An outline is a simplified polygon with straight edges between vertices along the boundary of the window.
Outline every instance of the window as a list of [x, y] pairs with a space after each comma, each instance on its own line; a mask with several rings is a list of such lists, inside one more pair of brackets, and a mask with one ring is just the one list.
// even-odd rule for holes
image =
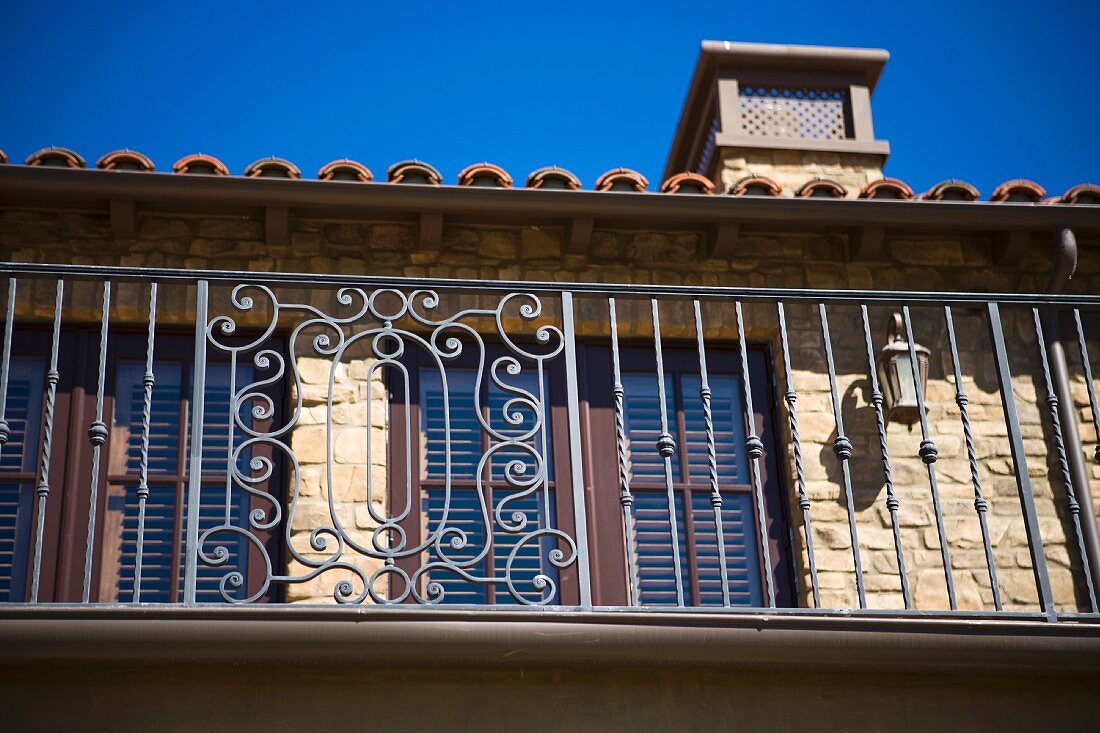
[[[411, 500], [403, 494], [409, 477], [415, 510], [404, 523], [410, 547], [435, 536], [442, 536], [420, 557], [397, 562], [410, 575], [426, 564], [425, 582], [440, 585], [445, 603], [482, 604], [518, 604], [513, 593], [530, 603], [545, 598], [536, 577], [546, 576], [557, 590], [549, 603], [576, 604], [577, 596], [573, 568], [559, 570], [548, 559], [558, 543], [554, 537], [537, 537], [528, 543], [521, 540], [537, 529], [560, 529], [572, 536], [572, 499], [568, 476], [556, 470], [558, 465], [569, 466], [563, 386], [555, 374], [544, 374], [541, 383], [532, 366], [505, 380], [511, 391], [500, 387], [485, 371], [480, 382], [472, 345], [442, 373], [434, 360], [410, 353], [407, 359], [410, 433], [415, 445], [404, 446], [406, 393], [403, 379], [391, 379], [390, 482], [390, 515], [400, 515]], [[545, 416], [538, 415], [522, 392], [532, 395], [545, 406]], [[530, 492], [521, 491], [505, 477], [507, 472], [517, 483], [529, 485]], [[490, 349], [487, 364], [504, 355], [504, 351]], [[406, 477], [407, 455], [411, 455], [412, 476]], [[521, 494], [514, 499], [502, 502], [509, 494]]]
[[[59, 343], [59, 378], [50, 465], [50, 491], [43, 520], [43, 550], [39, 596], [40, 601], [75, 601], [82, 597], [92, 468], [87, 432], [95, 413], [98, 378], [98, 333], [64, 332]], [[145, 338], [139, 334], [110, 334], [103, 409], [109, 435], [102, 449], [93, 559], [92, 601], [133, 601], [138, 548], [140, 459], [144, 400]], [[182, 599], [186, 502], [189, 474], [190, 400], [194, 375], [191, 338], [157, 334], [148, 449], [148, 496], [145, 505], [140, 601], [171, 602]], [[41, 461], [45, 379], [50, 349], [49, 334], [20, 334], [11, 363], [7, 412], [11, 435], [0, 456], [0, 600], [29, 600], [36, 525], [35, 486]], [[223, 522], [227, 515], [236, 526], [247, 526], [247, 512], [252, 508], [239, 489], [227, 490], [226, 465], [229, 447], [230, 365], [213, 361], [207, 364], [200, 532]], [[220, 581], [228, 572], [238, 571], [247, 579], [243, 587], [229, 590], [242, 597], [250, 590], [250, 546], [237, 534], [212, 535], [207, 549], [222, 545], [229, 556], [226, 564], [214, 568], [199, 564], [196, 597], [201, 602], [221, 602]], [[250, 377], [249, 367], [239, 367], [238, 383]], [[252, 455], [241, 455], [239, 459], [246, 466]]]
[[[685, 595], [698, 605], [723, 603], [716, 530], [711, 502], [709, 463], [698, 376], [675, 370], [665, 375], [666, 413], [677, 449], [671, 458], [677, 528]], [[645, 606], [677, 602], [664, 463], [656, 448], [662, 422], [655, 375], [629, 371], [621, 376], [625, 392], [624, 416], [636, 532], [634, 552], [637, 558], [639, 598]], [[727, 572], [732, 601], [740, 605], [762, 605], [759, 564], [754, 545], [747, 542], [754, 517], [749, 472], [743, 453], [745, 436], [741, 378], [717, 374], [709, 380], [713, 392], [712, 406], [719, 485], [723, 495], [723, 531], [727, 552]]]
[[36, 463], [38, 454], [36, 447], [40, 416], [37, 404], [31, 406], [32, 396], [41, 395], [44, 371], [33, 359], [12, 358], [9, 372], [9, 390], [6, 412], [10, 432], [8, 440], [0, 454], [0, 470], [3, 474], [3, 481], [0, 485], [0, 601], [21, 601], [27, 581], [27, 553], [31, 543], [33, 506]]
[[[447, 461], [452, 481], [446, 524], [461, 531], [467, 543], [461, 550], [444, 551], [471, 576], [499, 578], [520, 533], [506, 531], [491, 513], [502, 497], [517, 491], [504, 480], [503, 472], [509, 461], [518, 461], [530, 475], [538, 469], [529, 452], [517, 447], [498, 449], [481, 467], [482, 482], [477, 481], [479, 462], [494, 443], [483, 424], [505, 436], [517, 433], [503, 418], [508, 395], [484, 375], [478, 387], [476, 361], [446, 362], [446, 387], [434, 360], [408, 358], [413, 505], [407, 525], [411, 544], [438, 531], [444, 519]], [[674, 505], [686, 605], [722, 605], [723, 597], [697, 357], [693, 348], [665, 350], [666, 409], [676, 451], [672, 458]], [[622, 349], [625, 424], [635, 526], [634, 544], [640, 600], [643, 605], [675, 605], [676, 595], [668, 500], [663, 461], [655, 447], [661, 431], [655, 359], [651, 347]], [[594, 600], [599, 606], [628, 604], [612, 391], [613, 379], [609, 349], [581, 345], [579, 350], [582, 423]], [[716, 349], [708, 354], [722, 520], [731, 604], [746, 606], [766, 605], [756, 506], [745, 449], [745, 418], [740, 361], [737, 351]], [[547, 413], [546, 423], [527, 442], [546, 441], [546, 493], [533, 492], [509, 505], [505, 519], [513, 511], [522, 513], [528, 526], [558, 527], [573, 536], [564, 370], [555, 362], [542, 387]], [[774, 447], [769, 446], [760, 468], [778, 604], [793, 604], [788, 540]], [[391, 514], [397, 514], [410, 502], [405, 497], [405, 388], [404, 378], [391, 380]], [[477, 583], [455, 570], [441, 567], [427, 571], [428, 580], [442, 584], [445, 603], [515, 603], [500, 583]], [[750, 362], [758, 435], [773, 436], [770, 387], [764, 351], [751, 351]], [[558, 581], [558, 570], [545, 561], [551, 547], [525, 547], [516, 560], [528, 581], [541, 572]], [[576, 592], [571, 569], [561, 571], [558, 602], [571, 603]], [[536, 395], [539, 385], [533, 367], [527, 367], [510, 382]], [[410, 574], [423, 564], [438, 563], [438, 553], [429, 548], [419, 560], [409, 558], [403, 566]], [[490, 352], [487, 363], [505, 352]], [[535, 416], [524, 414], [524, 426]], [[446, 440], [450, 423], [450, 454]]]
[[[724, 604], [703, 409], [700, 394], [699, 358], [695, 348], [664, 348], [666, 415], [676, 450], [671, 458], [673, 493], [685, 605], [696, 606]], [[643, 605], [675, 605], [677, 601], [669, 506], [663, 459], [656, 448], [662, 430], [655, 354], [651, 347], [621, 348], [621, 381], [624, 391], [624, 423], [635, 529], [634, 550], [639, 600]], [[736, 349], [709, 348], [707, 356], [723, 536], [727, 565], [726, 581], [732, 606], [766, 606], [762, 545], [748, 457], [745, 452], [746, 424], [740, 356]], [[596, 492], [589, 518], [600, 579], [597, 594], [610, 606], [628, 599], [620, 506], [611, 358], [609, 348], [586, 349], [588, 424], [592, 456], [589, 460]], [[794, 605], [794, 590], [789, 558], [789, 538], [776, 457], [778, 445], [766, 445], [760, 464], [767, 534], [778, 605]], [[775, 435], [771, 408], [774, 404], [765, 351], [750, 348], [748, 361], [757, 435], [766, 440]]]

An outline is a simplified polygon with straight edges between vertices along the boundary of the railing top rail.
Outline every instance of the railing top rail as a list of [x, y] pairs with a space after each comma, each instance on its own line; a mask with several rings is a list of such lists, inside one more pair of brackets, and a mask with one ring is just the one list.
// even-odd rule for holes
[[936, 305], [976, 305], [988, 303], [1073, 306], [1089, 309], [1100, 308], [1100, 295], [1057, 295], [1037, 293], [997, 293], [851, 290], [796, 288], [773, 288], [613, 283], [524, 281], [506, 280], [425, 278], [390, 276], [263, 272], [196, 269], [191, 270], [109, 266], [0, 262], [0, 275], [145, 282], [196, 282], [200, 280], [238, 284], [384, 288], [415, 290], [432, 289], [494, 291], [568, 292], [578, 295], [662, 296], [684, 298], [735, 298], [747, 301], [791, 301], [856, 303], [867, 302], [899, 303], [925, 302]]

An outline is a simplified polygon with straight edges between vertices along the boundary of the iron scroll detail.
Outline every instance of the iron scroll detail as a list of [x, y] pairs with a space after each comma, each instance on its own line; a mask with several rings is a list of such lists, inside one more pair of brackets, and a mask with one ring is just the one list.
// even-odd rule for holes
[[[516, 574], [518, 554], [537, 546], [542, 568], [564, 569], [578, 561], [576, 540], [551, 524], [552, 512], [540, 512], [536, 520], [513, 508], [518, 500], [534, 498], [549, 508], [551, 492], [545, 431], [548, 411], [545, 377], [549, 364], [565, 350], [562, 331], [545, 318], [539, 296], [524, 291], [502, 295], [493, 307], [460, 309], [448, 316], [437, 312], [442, 301], [435, 290], [340, 288], [330, 311], [304, 302], [285, 302], [267, 285], [248, 283], [232, 288], [229, 312], [211, 316], [204, 328], [209, 345], [228, 356], [230, 374], [229, 429], [223, 520], [201, 530], [195, 550], [199, 567], [228, 567], [217, 583], [223, 601], [246, 604], [265, 595], [273, 584], [305, 583], [328, 573], [340, 574], [331, 595], [338, 604], [442, 603], [446, 596], [444, 575], [489, 587], [520, 605], [546, 605], [558, 597], [557, 573]], [[419, 465], [412, 440], [404, 440], [406, 479], [400, 487], [386, 487], [367, 469], [365, 510], [374, 523], [368, 539], [348, 525], [338, 510], [333, 483], [336, 372], [353, 357], [369, 364], [364, 380], [369, 384], [385, 374], [408, 385], [410, 377], [404, 356], [413, 348], [438, 376], [444, 392], [443, 413], [446, 441], [442, 515], [414, 542], [404, 528], [417, 507], [410, 475]], [[480, 457], [475, 472], [479, 533], [454, 523], [454, 476], [450, 440], [452, 419], [447, 368], [461, 356], [476, 363], [475, 414], [488, 445]], [[329, 364], [323, 423], [325, 432], [324, 487], [329, 515], [310, 527], [303, 547], [301, 517], [303, 464], [292, 443], [293, 432], [304, 424], [302, 364], [307, 357]], [[229, 542], [247, 542], [262, 567], [262, 579], [246, 583], [240, 570], [228, 568]], [[512, 535], [512, 547], [502, 562], [485, 562], [493, 535]], [[279, 462], [290, 471], [285, 505], [270, 481]], [[282, 416], [270, 395], [271, 387], [290, 385], [292, 396]], [[262, 535], [280, 531], [288, 561], [273, 556]], [[490, 388], [505, 396], [491, 420], [483, 397]], [[259, 315], [266, 321], [254, 337], [238, 336], [239, 323], [254, 323]], [[234, 493], [250, 507], [245, 521], [233, 516]], [[366, 415], [374, 415], [378, 396], [365, 389]], [[486, 334], [506, 352], [491, 359], [486, 346]], [[524, 340], [508, 330], [517, 323], [534, 329]], [[505, 463], [487, 492], [491, 461]], [[518, 377], [537, 375], [536, 389], [527, 388]], [[413, 572], [401, 559], [425, 558]], [[276, 335], [286, 334], [283, 349], [271, 347]]]

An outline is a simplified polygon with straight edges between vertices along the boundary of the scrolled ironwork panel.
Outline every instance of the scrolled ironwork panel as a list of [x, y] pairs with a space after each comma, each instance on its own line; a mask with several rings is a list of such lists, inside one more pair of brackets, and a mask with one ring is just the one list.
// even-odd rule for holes
[[[225, 539], [234, 535], [248, 542], [263, 577], [247, 580], [240, 571], [227, 572], [221, 581], [222, 597], [229, 602], [253, 602], [276, 585], [322, 587], [336, 603], [433, 604], [464, 600], [471, 587], [474, 600], [537, 606], [560, 602], [560, 571], [579, 568], [578, 541], [555, 523], [547, 374], [567, 349], [562, 329], [543, 314], [543, 299], [530, 292], [475, 297], [478, 307], [444, 308], [446, 297], [433, 290], [347, 287], [335, 290], [332, 304], [310, 292], [309, 302], [296, 302], [264, 284], [239, 284], [231, 290], [225, 310], [212, 310], [204, 328], [210, 351], [229, 359], [231, 375], [242, 365], [252, 366], [251, 381], [232, 377], [224, 522], [203, 529], [196, 541], [197, 564], [214, 567], [225, 563]], [[433, 384], [433, 409], [417, 404], [421, 419], [434, 421], [425, 442], [412, 433], [412, 380]], [[344, 425], [348, 371], [354, 369], [367, 425]], [[389, 487], [388, 443], [397, 439], [405, 481]], [[319, 464], [324, 509], [321, 513], [302, 481], [314, 468]], [[319, 461], [295, 437], [303, 430], [320, 430], [324, 435]], [[231, 493], [243, 493], [252, 507], [243, 526], [228, 510]], [[271, 483], [278, 463], [290, 471], [289, 489], [284, 502]], [[387, 378], [400, 384], [405, 404], [388, 405], [389, 396], [378, 393]], [[278, 386], [290, 387], [290, 408], [280, 417], [270, 394]], [[275, 531], [282, 536], [290, 563], [272, 555], [265, 538]], [[387, 417], [392, 406], [403, 415], [404, 434], [395, 436]], [[419, 494], [414, 479], [430, 453], [432, 467]], [[354, 461], [350, 490], [341, 477], [352, 456]], [[410, 363], [422, 365], [414, 375]], [[327, 576], [339, 579], [326, 587]]]

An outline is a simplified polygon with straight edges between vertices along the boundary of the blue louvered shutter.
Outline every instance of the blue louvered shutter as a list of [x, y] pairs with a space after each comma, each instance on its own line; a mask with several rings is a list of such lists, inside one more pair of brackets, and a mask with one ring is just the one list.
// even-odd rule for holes
[[24, 601], [31, 542], [34, 490], [34, 480], [9, 480], [9, 476], [17, 475], [33, 476], [36, 469], [41, 423], [41, 401], [43, 393], [45, 363], [41, 360], [12, 357], [10, 362], [8, 392], [5, 418], [9, 425], [9, 439], [0, 452], [0, 470], [5, 478], [0, 481], [0, 601]]
[[[719, 486], [749, 484], [748, 462], [744, 449], [746, 438], [741, 378], [725, 375], [713, 375], [708, 379], [711, 390], [711, 408]], [[687, 449], [687, 460], [691, 482], [709, 488], [709, 460], [707, 451], [704, 413], [700, 396], [701, 379], [698, 375], [684, 374], [680, 378]]]
[[[658, 393], [658, 383], [655, 374], [627, 373], [621, 376], [624, 392], [624, 417], [628, 459], [631, 467], [631, 482], [644, 483], [663, 483], [665, 479], [663, 458], [659, 455], [656, 446], [661, 433], [661, 406]], [[673, 375], [666, 375], [665, 382], [666, 403], [665, 408], [671, 434], [676, 434], [676, 408]], [[678, 451], [671, 458], [673, 479], [678, 482], [680, 473], [680, 456]]]
[[[246, 493], [236, 485], [227, 491], [224, 477], [230, 457], [229, 434], [231, 415], [231, 368], [225, 364], [207, 364], [203, 436], [202, 473], [220, 477], [214, 482], [203, 480], [199, 516], [199, 533], [217, 526], [227, 524], [244, 530], [248, 528], [248, 502]], [[213, 603], [225, 602], [219, 587], [223, 578], [234, 572], [240, 573], [246, 581], [241, 588], [225, 587], [230, 598], [247, 598], [247, 552], [248, 542], [240, 532], [223, 531], [212, 535], [203, 549], [211, 555], [217, 547], [223, 547], [229, 556], [224, 564], [212, 566], [199, 561], [197, 566], [196, 601]], [[236, 390], [252, 381], [252, 368], [243, 364], [236, 369]], [[247, 476], [251, 452], [243, 451], [237, 459], [238, 469]], [[180, 543], [180, 587], [182, 592], [184, 567], [186, 560], [185, 547]], [[240, 413], [246, 426], [251, 426], [252, 420], [248, 406], [242, 406]], [[233, 447], [239, 446], [243, 439], [240, 428], [235, 426]], [[187, 495], [186, 488], [183, 493], [185, 511]]]
[[[492, 561], [493, 577], [504, 578], [510, 554], [524, 534], [537, 526], [545, 510], [541, 505], [538, 495], [529, 495], [507, 504], [509, 517], [514, 512], [522, 512], [528, 519], [528, 529], [523, 533], [508, 533], [494, 523], [491, 503], [483, 510], [476, 489], [471, 488], [452, 489], [450, 504], [446, 519], [446, 527], [460, 530], [465, 533], [468, 545], [460, 550], [450, 549], [449, 541], [457, 534], [444, 534], [443, 545], [446, 557], [457, 563], [471, 560], [484, 550], [487, 536], [484, 510], [489, 513], [489, 524], [493, 529], [490, 556], [464, 568], [473, 576], [485, 577], [489, 557]], [[541, 543], [527, 543], [516, 555], [511, 576], [517, 592], [532, 603], [541, 600], [541, 595], [533, 589], [532, 583], [536, 575], [543, 574], [557, 582], [557, 569], [544, 561], [554, 547], [545, 540]], [[444, 602], [456, 604], [484, 604], [489, 602], [489, 585], [468, 581], [458, 573], [443, 567], [429, 573], [429, 580], [441, 584], [445, 592]], [[423, 492], [422, 511], [429, 532], [437, 531], [444, 517], [446, 495], [443, 489], [429, 489]], [[497, 604], [519, 603], [502, 584], [496, 583], [492, 601]], [[439, 562], [440, 556], [432, 549], [426, 562]], [[498, 502], [506, 493], [496, 491], [494, 498]], [[554, 493], [551, 489], [550, 501], [553, 512]]]
[[[174, 584], [177, 594], [181, 592], [186, 559], [184, 543], [187, 487], [189, 425], [184, 405], [189, 402], [190, 369], [180, 362], [157, 361], [154, 366], [155, 381], [152, 395], [149, 440], [149, 496], [146, 503], [142, 564], [141, 602], [170, 602]], [[108, 512], [117, 515], [113, 524], [120, 536], [106, 541], [118, 543], [114, 594], [119, 601], [132, 600], [137, 557], [139, 503], [137, 498], [144, 394], [142, 362], [122, 361], [118, 362], [113, 439], [125, 441], [112, 472], [126, 475], [126, 483], [109, 488]], [[226, 521], [226, 495], [224, 478], [226, 465], [230, 395], [229, 367], [213, 363], [207, 367], [203, 443], [203, 473], [210, 478], [203, 483], [199, 524], [200, 532]], [[206, 547], [209, 552], [214, 546], [223, 545], [229, 554], [228, 564], [212, 568], [199, 563], [196, 596], [201, 603], [222, 601], [217, 584], [227, 572], [246, 571], [244, 538], [226, 532]], [[245, 528], [247, 505], [242, 491], [235, 489], [229, 492], [229, 514], [232, 525]], [[238, 375], [238, 383], [249, 375], [243, 368]], [[247, 465], [248, 456], [242, 456], [242, 464]]]
[[[699, 397], [700, 377], [690, 374], [666, 374], [666, 406], [669, 431], [679, 448], [673, 458], [674, 504], [685, 603], [689, 604], [697, 591], [699, 605], [720, 605], [724, 602], [714, 513], [710, 501], [710, 472], [702, 405]], [[656, 377], [652, 374], [622, 374], [625, 393], [624, 407], [634, 503], [635, 535], [634, 553], [637, 561], [639, 600], [644, 605], [674, 605], [676, 601], [675, 568], [667, 491], [664, 487], [664, 464], [656, 449], [661, 423]], [[740, 378], [727, 375], [715, 375], [710, 378], [718, 482], [723, 497], [722, 524], [727, 562], [727, 581], [732, 605], [760, 606], [762, 597], [752, 494], [728, 490], [748, 483], [748, 466], [744, 453], [745, 431]], [[677, 399], [682, 408], [684, 435], [680, 433]], [[690, 528], [685, 522], [685, 503], [690, 501]], [[688, 530], [693, 538], [694, 554], [688, 554]], [[680, 446], [686, 443], [686, 456], [682, 463]]]
[[[507, 483], [503, 473], [512, 462], [523, 466], [522, 479], [533, 477], [537, 469], [532, 453], [520, 447], [497, 450], [483, 475], [484, 507], [476, 488], [477, 468], [488, 444], [476, 411], [483, 402], [477, 398], [476, 372], [471, 369], [449, 368], [446, 373], [446, 396], [442, 377], [433, 369], [420, 370], [420, 408], [422, 456], [421, 478], [430, 484], [422, 490], [421, 507], [423, 530], [429, 535], [439, 530], [446, 511], [446, 528], [464, 531], [467, 544], [462, 550], [451, 550], [449, 542], [457, 534], [444, 535], [444, 554], [457, 563], [474, 559], [491, 543], [487, 556], [464, 568], [471, 576], [504, 578], [509, 555], [523, 536], [539, 527], [553, 526], [554, 489], [550, 489], [548, 500], [541, 489], [506, 504], [506, 518], [517, 512], [528, 518], [523, 532], [509, 533], [496, 522], [493, 513], [495, 503], [519, 491]], [[508, 604], [517, 602], [502, 583], [484, 584], [469, 581], [456, 572], [442, 567], [429, 572], [429, 581], [439, 583], [445, 591], [444, 603], [482, 604], [487, 603]], [[537, 416], [528, 403], [512, 401], [515, 395], [491, 384], [486, 390], [489, 425], [507, 437], [528, 433]], [[557, 581], [557, 570], [545, 560], [553, 548], [530, 541], [518, 550], [511, 573], [517, 592], [530, 602], [542, 599], [531, 583], [541, 573]], [[549, 442], [552, 432], [547, 413], [547, 424], [527, 441], [541, 455], [546, 455], [548, 479], [553, 480], [552, 450]], [[445, 403], [449, 409], [452, 490], [448, 509], [445, 490], [435, 485], [447, 477], [447, 417], [444, 413]], [[509, 379], [509, 383], [540, 397], [538, 379], [534, 372], [524, 372]], [[424, 562], [440, 562], [440, 555], [431, 548]], [[505, 414], [521, 418], [519, 424], [510, 423]], [[548, 398], [544, 382], [542, 396], [544, 403]]]

